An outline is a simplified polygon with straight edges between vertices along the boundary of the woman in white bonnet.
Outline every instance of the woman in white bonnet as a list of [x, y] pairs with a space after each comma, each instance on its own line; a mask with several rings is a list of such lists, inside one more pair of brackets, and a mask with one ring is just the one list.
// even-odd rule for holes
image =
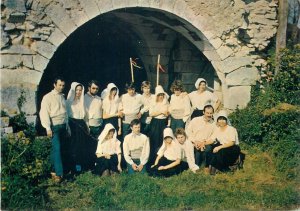
[[87, 139], [88, 130], [87, 123], [87, 119], [86, 110], [84, 106], [84, 86], [77, 82], [73, 82], [69, 91], [67, 98], [66, 104], [67, 112], [69, 119], [69, 124], [71, 131], [71, 137], [70, 150], [71, 154], [72, 164], [71, 170], [74, 170], [79, 173], [87, 168], [86, 157], [88, 156], [87, 145], [88, 144]]
[[203, 78], [198, 78], [196, 82], [195, 81], [195, 86], [197, 90], [193, 91], [194, 92], [189, 93], [189, 97], [192, 105], [193, 112], [191, 116], [191, 120], [192, 119], [195, 117], [202, 116], [203, 114], [203, 109], [205, 105], [210, 104], [212, 105], [215, 111], [217, 110], [221, 102], [220, 101], [215, 94], [214, 94], [206, 89], [210, 89], [209, 88], [207, 85], [207, 81]]
[[168, 121], [167, 119], [169, 115], [168, 108], [169, 104], [168, 100], [169, 96], [168, 95], [164, 90], [162, 86], [158, 85], [155, 89], [155, 96], [151, 103], [149, 111], [149, 116], [152, 117], [150, 124], [149, 138], [150, 140], [150, 151], [149, 162], [148, 162], [150, 165], [154, 163], [156, 154], [159, 148], [162, 144], [163, 138], [163, 131], [167, 126]]
[[118, 110], [120, 101], [119, 94], [119, 90], [115, 84], [113, 83], [109, 83], [106, 89], [101, 93], [101, 97], [103, 100], [103, 107], [102, 105], [103, 113], [103, 125], [105, 125], [109, 123], [112, 124], [117, 131], [118, 135], [121, 135], [121, 120], [120, 116], [121, 116], [120, 112]]
[[238, 134], [236, 129], [228, 124], [228, 119], [226, 111], [220, 111], [217, 118], [217, 127], [214, 131], [210, 138], [205, 142], [205, 145], [209, 145], [212, 144], [211, 161], [210, 172], [213, 176], [216, 172], [216, 170], [223, 171], [227, 171], [231, 169], [228, 167], [235, 165], [239, 161], [243, 162], [245, 155], [241, 151], [239, 145]]
[[94, 173], [101, 176], [105, 171], [109, 171], [108, 174], [115, 172], [120, 172], [122, 171], [121, 166], [121, 143], [116, 137], [116, 131], [112, 124], [109, 123], [105, 125], [105, 126], [98, 139], [98, 144], [96, 152], [96, 156], [97, 156], [95, 169]]

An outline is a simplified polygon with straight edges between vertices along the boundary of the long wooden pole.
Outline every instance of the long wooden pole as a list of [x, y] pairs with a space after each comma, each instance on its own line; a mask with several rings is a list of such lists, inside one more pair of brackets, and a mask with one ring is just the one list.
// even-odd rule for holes
[[130, 56], [130, 61], [131, 75], [131, 79], [133, 83], [134, 81], [134, 75], [133, 70], [132, 59]]
[[158, 87], [159, 83], [159, 72], [160, 58], [160, 54], [158, 54], [157, 67], [157, 82], [156, 84]]

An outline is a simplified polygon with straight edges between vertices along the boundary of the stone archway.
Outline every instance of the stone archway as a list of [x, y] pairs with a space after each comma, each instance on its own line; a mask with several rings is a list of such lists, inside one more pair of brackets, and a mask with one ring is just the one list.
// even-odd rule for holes
[[[13, 0], [2, 3], [5, 16], [5, 21], [1, 28], [3, 33], [2, 46], [2, 63], [1, 67], [2, 79], [1, 83], [2, 101], [2, 107], [14, 108], [18, 92], [21, 87], [26, 91], [28, 100], [24, 108], [27, 113], [35, 114], [35, 92], [45, 69], [57, 49], [76, 29], [94, 18], [113, 11], [120, 11], [116, 15], [121, 19], [131, 22], [128, 15], [139, 17], [143, 15], [145, 23], [152, 21], [179, 34], [191, 43], [205, 56], [213, 68], [220, 83], [216, 80], [215, 84], [222, 92], [224, 106], [232, 110], [238, 105], [243, 108], [250, 99], [250, 93], [251, 87], [259, 77], [258, 67], [262, 66], [265, 62], [259, 54], [267, 45], [276, 32], [276, 6], [275, 1], [237, 1], [233, 2], [228, 0], [220, 2], [216, 0], [208, 2], [200, 0], [110, 0], [53, 0], [23, 1]], [[143, 38], [149, 50], [143, 59], [145, 66], [154, 64], [157, 53], [154, 48], [149, 48], [149, 44], [153, 46], [156, 42]], [[136, 27], [139, 34], [144, 35], [148, 34], [140, 27]], [[147, 71], [148, 77], [151, 81], [152, 73], [150, 66]], [[164, 39], [164, 33], [157, 29], [158, 36]], [[220, 14], [220, 10], [225, 11]]]

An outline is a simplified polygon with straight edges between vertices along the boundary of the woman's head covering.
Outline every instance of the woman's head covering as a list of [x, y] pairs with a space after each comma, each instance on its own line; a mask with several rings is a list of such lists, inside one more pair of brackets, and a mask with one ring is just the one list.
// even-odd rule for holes
[[108, 134], [110, 130], [114, 129], [115, 131], [114, 136], [113, 134], [113, 139], [116, 139], [117, 136], [116, 131], [114, 127], [111, 123], [107, 123], [104, 128], [100, 135], [99, 134], [98, 141], [101, 143], [99, 144], [103, 143], [103, 142]]
[[83, 113], [83, 114], [85, 113], [84, 102], [84, 86], [81, 84], [77, 82], [72, 82], [71, 87], [68, 93], [67, 97], [67, 101], [72, 102], [73, 102], [75, 98], [75, 94], [76, 90], [75, 90], [78, 85], [81, 85], [82, 88], [82, 92], [80, 98], [80, 106]]
[[168, 100], [169, 99], [169, 95], [166, 93], [161, 85], [158, 85], [155, 89], [155, 96], [156, 98], [158, 94], [163, 94], [161, 93], [165, 94], [165, 99]]
[[207, 81], [203, 78], [198, 78], [196, 82], [195, 81], [195, 85], [196, 89], [198, 89], [201, 82], [205, 82], [207, 87]]
[[218, 113], [217, 117], [217, 121], [219, 117], [223, 117], [226, 118], [227, 122], [228, 120], [228, 116], [226, 110], [222, 110]]
[[101, 98], [103, 99], [107, 97], [109, 97], [110, 91], [114, 88], [118, 89], [117, 90], [114, 100], [117, 100], [119, 97], [119, 90], [115, 84], [113, 83], [109, 83], [107, 86], [107, 88], [103, 90], [101, 94]]
[[174, 141], [175, 138], [173, 132], [171, 128], [165, 128], [163, 132], [163, 136], [164, 140], [166, 137], [171, 137]]

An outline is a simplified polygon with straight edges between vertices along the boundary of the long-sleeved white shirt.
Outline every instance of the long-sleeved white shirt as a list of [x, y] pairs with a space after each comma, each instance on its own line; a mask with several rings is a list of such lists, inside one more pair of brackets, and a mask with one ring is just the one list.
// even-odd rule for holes
[[[149, 113], [151, 116], [154, 112], [155, 113], [159, 112], [160, 113], [168, 111], [168, 109], [169, 103], [166, 101], [160, 102], [156, 102], [154, 99], [151, 103], [149, 111]], [[161, 119], [165, 119], [168, 117], [162, 114], [159, 115], [152, 118]]]
[[129, 134], [124, 137], [123, 148], [124, 157], [127, 163], [131, 165], [134, 163], [133, 160], [134, 159], [138, 159], [140, 160], [140, 164], [145, 165], [148, 161], [150, 150], [149, 140], [147, 136], [141, 133], [137, 135], [132, 133]]
[[40, 114], [40, 118], [42, 126], [48, 131], [51, 130], [51, 125], [55, 126], [56, 125], [63, 124], [67, 122], [66, 102], [65, 101], [64, 95], [61, 93], [59, 93], [54, 89], [43, 97], [41, 104]]
[[189, 92], [189, 96], [192, 106], [193, 109], [203, 110], [204, 106], [208, 104], [209, 104], [213, 105], [218, 99], [216, 95], [211, 92], [206, 90], [202, 93], [197, 92], [199, 91], [194, 91], [190, 93]]
[[118, 139], [114, 138], [107, 140], [99, 141], [97, 147], [96, 154], [107, 154], [112, 155], [117, 154], [121, 154], [121, 143]]
[[100, 97], [98, 96], [93, 96], [88, 93], [86, 93], [84, 97], [84, 101], [87, 112], [89, 124], [89, 126], [100, 126], [102, 117], [102, 101]]
[[129, 124], [132, 120], [137, 118], [137, 114], [139, 113], [141, 108], [143, 104], [142, 102], [142, 98], [140, 94], [137, 93], [136, 92], [134, 96], [130, 96], [127, 92], [126, 94], [123, 94], [121, 98], [121, 102], [119, 108], [125, 115], [123, 122]]
[[200, 142], [209, 138], [212, 134], [216, 126], [213, 120], [209, 121], [209, 122], [204, 119], [204, 116], [200, 116], [202, 117], [197, 117], [191, 120], [191, 122], [187, 125], [186, 130], [187, 135], [189, 139], [192, 143], [195, 143], [196, 141], [200, 141]]
[[83, 110], [81, 106], [79, 101], [72, 100], [68, 100], [66, 101], [68, 117], [70, 117], [76, 119], [84, 119], [85, 117], [85, 110]]
[[181, 160], [182, 160], [188, 163], [189, 169], [192, 169], [190, 170], [195, 171], [199, 169], [199, 166], [195, 164], [194, 149], [194, 145], [188, 140], [184, 140], [186, 141], [182, 144], [179, 143], [178, 140], [175, 140], [177, 144], [178, 144], [181, 149]]
[[[151, 102], [155, 97], [155, 95], [151, 94], [148, 96], [147, 97], [144, 93], [142, 96], [142, 104], [143, 104], [142, 108], [140, 112], [142, 114], [149, 111]], [[148, 116], [150, 117], [147, 117], [146, 122], [148, 125], [151, 121], [152, 117]]]
[[237, 145], [239, 144], [238, 135], [237, 131], [234, 127], [227, 125], [226, 129], [223, 132], [220, 127], [217, 127], [214, 131], [211, 137], [209, 137], [213, 140], [218, 140], [221, 145], [228, 144], [226, 143], [234, 142], [236, 146]]
[[177, 143], [173, 140], [170, 144], [166, 145], [164, 141], [157, 154], [157, 155], [162, 157], [163, 156], [169, 160], [174, 161], [178, 159], [181, 159], [181, 150]]
[[174, 93], [171, 97], [169, 109], [169, 111], [171, 115], [174, 119], [182, 119], [185, 123], [191, 114], [191, 111], [190, 100], [188, 96], [181, 96], [183, 95], [176, 96]]

